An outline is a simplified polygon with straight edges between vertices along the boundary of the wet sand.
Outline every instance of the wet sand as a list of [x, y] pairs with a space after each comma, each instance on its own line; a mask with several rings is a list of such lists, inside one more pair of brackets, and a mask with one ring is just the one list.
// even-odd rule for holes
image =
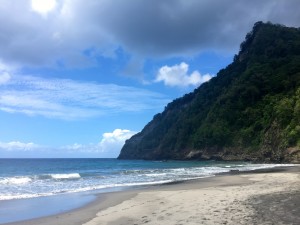
[[14, 225], [60, 224], [69, 225], [85, 224], [86, 225], [120, 225], [149, 224], [153, 225], [164, 224], [172, 225], [217, 224], [299, 224], [300, 218], [300, 166], [295, 167], [265, 170], [243, 173], [235, 172], [229, 175], [222, 175], [210, 178], [205, 178], [197, 180], [166, 185], [154, 186], [143, 189], [103, 194], [99, 195], [98, 199], [92, 203], [84, 207], [65, 213], [48, 217], [14, 223], [10, 223]]

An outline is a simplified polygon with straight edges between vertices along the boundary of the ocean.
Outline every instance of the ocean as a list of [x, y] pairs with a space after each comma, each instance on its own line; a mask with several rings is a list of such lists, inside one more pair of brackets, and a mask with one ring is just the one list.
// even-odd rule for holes
[[[195, 161], [153, 161], [131, 160], [103, 159], [0, 159], [0, 223], [9, 222], [43, 216], [58, 213], [57, 204], [61, 207], [59, 212], [69, 210], [80, 206], [92, 200], [93, 194], [123, 190], [127, 188], [175, 182], [202, 178], [214, 176], [219, 173], [228, 172], [232, 170], [246, 171], [289, 165], [275, 164], [255, 164], [244, 162]], [[15, 218], [16, 210], [20, 211], [19, 218]], [[43, 209], [39, 206], [46, 203], [48, 207]], [[10, 213], [10, 207], [14, 210]]]
[[108, 191], [113, 188], [117, 188], [135, 186], [161, 184], [187, 180], [196, 179], [213, 176], [219, 173], [228, 172], [232, 170], [246, 171], [264, 168], [270, 168], [278, 166], [282, 166], [282, 164], [254, 164], [242, 162], [195, 161], [153, 161], [102, 159], [0, 159], [0, 200], [5, 200], [31, 198], [57, 195], [65, 193], [72, 193], [101, 190], [101, 192]]

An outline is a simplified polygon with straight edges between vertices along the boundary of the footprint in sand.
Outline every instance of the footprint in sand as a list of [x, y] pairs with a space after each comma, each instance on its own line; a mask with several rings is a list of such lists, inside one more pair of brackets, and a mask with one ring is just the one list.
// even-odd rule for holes
[[162, 221], [160, 220], [164, 220], [164, 217], [163, 216], [159, 216], [158, 218], [157, 216], [157, 220]]

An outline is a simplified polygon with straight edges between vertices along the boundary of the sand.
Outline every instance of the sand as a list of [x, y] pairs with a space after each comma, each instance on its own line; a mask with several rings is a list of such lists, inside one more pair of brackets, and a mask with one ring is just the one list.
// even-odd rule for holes
[[225, 175], [202, 179], [170, 185], [163, 185], [140, 190], [134, 190], [123, 192], [107, 194], [100, 199], [89, 205], [80, 209], [60, 215], [28, 221], [24, 221], [16, 224], [25, 224], [29, 225], [42, 224], [55, 224], [74, 225], [78, 224], [91, 225], [127, 225], [142, 224], [153, 225], [166, 224], [170, 225], [219, 224], [299, 224], [300, 218], [300, 167], [295, 167], [280, 171], [263, 171], [259, 173], [238, 173], [234, 175]]

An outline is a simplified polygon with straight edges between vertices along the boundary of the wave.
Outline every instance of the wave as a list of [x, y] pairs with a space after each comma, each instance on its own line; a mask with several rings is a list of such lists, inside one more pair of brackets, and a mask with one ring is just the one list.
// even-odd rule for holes
[[68, 174], [50, 174], [50, 176], [54, 179], [76, 179], [81, 178], [80, 174], [78, 173], [72, 173]]
[[291, 164], [249, 164], [234, 163], [230, 164], [215, 164], [210, 166], [194, 167], [168, 168], [137, 169], [127, 170], [111, 171], [104, 175], [99, 176], [99, 171], [95, 171], [94, 173], [64, 173], [42, 174], [27, 176], [4, 177], [0, 177], [0, 200], [4, 200], [30, 198], [55, 195], [67, 193], [74, 193], [88, 191], [93, 191], [102, 190], [101, 192], [111, 188], [122, 188], [134, 186], [153, 185], [191, 180], [214, 176], [221, 173], [228, 172], [232, 170], [245, 171], [286, 166], [294, 166]]
[[5, 185], [23, 185], [31, 182], [33, 180], [29, 177], [11, 177], [9, 178], [1, 178], [0, 180], [0, 184]]
[[58, 195], [59, 194], [66, 194], [92, 191], [104, 189], [128, 187], [139, 186], [156, 185], [168, 183], [173, 182], [173, 180], [164, 180], [166, 181], [162, 181], [142, 182], [127, 183], [117, 184], [112, 184], [102, 185], [90, 186], [81, 188], [77, 188], [66, 190], [57, 190], [52, 192], [44, 193], [29, 193], [24, 194], [20, 193], [6, 194], [0, 194], [0, 201], [3, 200], [25, 199], [32, 198], [42, 197]]
[[78, 173], [72, 173], [68, 174], [48, 174], [32, 176], [25, 176], [7, 177], [0, 177], [0, 185], [24, 185], [35, 181], [42, 180], [54, 179], [57, 180], [66, 180], [68, 179], [72, 180], [81, 178], [80, 174]]
[[262, 169], [269, 169], [279, 167], [292, 167], [297, 165], [295, 164], [247, 164], [237, 170], [242, 171], [250, 171]]
[[152, 177], [158, 177], [165, 176], [168, 174], [166, 173], [155, 173], [151, 174], [145, 174], [145, 176]]
[[81, 178], [81, 175], [78, 173], [67, 173], [65, 174], [46, 174], [38, 175], [34, 176], [34, 180], [44, 180], [53, 179], [57, 180], [64, 179], [64, 180], [71, 179], [77, 179]]
[[[75, 189], [73, 190], [69, 190], [68, 193], [73, 193], [89, 191], [99, 190], [104, 189], [128, 187], [141, 186], [155, 185], [171, 183], [175, 181], [176, 180], [159, 180], [157, 181], [140, 182], [126, 183], [113, 184], [101, 185], [93, 186], [81, 188]], [[201, 178], [203, 178], [202, 176]], [[66, 193], [65, 191], [64, 193]]]
[[43, 197], [55, 195], [54, 193], [45, 193], [33, 194], [35, 193], [31, 194], [17, 194], [13, 193], [15, 194], [5, 194], [1, 195], [0, 193], [0, 200], [7, 200], [22, 199], [35, 198], [39, 197]]

